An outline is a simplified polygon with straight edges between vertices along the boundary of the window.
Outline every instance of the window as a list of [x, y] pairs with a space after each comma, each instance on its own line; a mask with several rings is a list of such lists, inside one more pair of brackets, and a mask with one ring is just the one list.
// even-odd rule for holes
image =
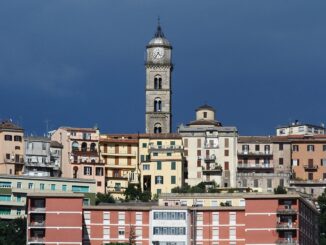
[[157, 170], [161, 170], [162, 168], [162, 162], [161, 161], [157, 161]]
[[314, 151], [314, 145], [307, 145], [307, 151], [312, 152]]
[[162, 80], [161, 76], [157, 75], [154, 77], [154, 89], [158, 90], [156, 89], [162, 89]]
[[33, 189], [33, 183], [28, 183], [28, 189]]
[[229, 156], [229, 150], [225, 150], [224, 153], [225, 156]]
[[121, 224], [125, 224], [125, 212], [119, 212], [118, 215], [118, 223]]
[[51, 184], [51, 191], [55, 191], [56, 187], [56, 185], [55, 184]]
[[97, 186], [100, 187], [102, 186], [102, 182], [101, 181], [97, 181]]
[[249, 151], [249, 145], [242, 145], [242, 151], [246, 153], [250, 152]]
[[197, 167], [201, 167], [201, 160], [197, 160]]
[[7, 153], [6, 155], [6, 159], [9, 160], [10, 160], [10, 154]]
[[17, 189], [21, 189], [22, 187], [22, 182], [17, 182]]
[[104, 227], [103, 230], [103, 239], [110, 239], [110, 228], [108, 227]]
[[170, 141], [170, 145], [173, 146], [177, 145], [176, 144], [175, 141]]
[[269, 153], [270, 151], [270, 145], [265, 145], [264, 148], [265, 153]]
[[103, 176], [103, 168], [99, 167], [96, 167], [96, 176]]
[[87, 143], [86, 142], [82, 142], [81, 146], [81, 150], [82, 152], [86, 152], [87, 150]]
[[116, 192], [120, 192], [121, 190], [121, 183], [115, 183], [114, 189]]
[[197, 139], [197, 148], [201, 148], [201, 139]]
[[321, 166], [326, 166], [326, 159], [321, 159]]
[[160, 133], [162, 132], [162, 128], [160, 123], [156, 123], [154, 126], [154, 132], [155, 134]]
[[282, 187], [284, 187], [284, 179], [280, 179], [280, 184], [278, 184]]
[[323, 145], [323, 151], [326, 151], [326, 145]]
[[142, 143], [142, 148], [147, 148], [147, 143]]
[[103, 221], [104, 225], [108, 225], [110, 222], [110, 212], [104, 212], [103, 215]]
[[87, 176], [92, 175], [92, 167], [84, 167], [84, 175], [89, 175]]
[[40, 190], [44, 190], [45, 185], [42, 183], [40, 183]]
[[17, 213], [16, 211], [17, 215], [21, 215], [21, 208], [17, 208]]
[[258, 179], [254, 179], [254, 187], [258, 188], [257, 187], [259, 186], [259, 183]]
[[176, 184], [176, 176], [171, 176], [171, 184]]
[[135, 233], [136, 237], [142, 237], [142, 227], [136, 227], [136, 229]]
[[184, 147], [188, 147], [188, 139], [184, 139]]
[[197, 225], [202, 225], [203, 223], [203, 212], [197, 212], [196, 221]]
[[177, 162], [173, 161], [171, 163], [171, 170], [176, 170], [176, 163]]
[[283, 143], [279, 143], [279, 150], [282, 151], [283, 151]]
[[314, 173], [308, 173], [308, 180], [313, 180], [314, 179], [313, 174]]
[[184, 150], [184, 156], [188, 156], [188, 150]]
[[153, 152], [153, 156], [158, 156], [158, 152]]
[[201, 150], [197, 150], [197, 156], [201, 156]]
[[207, 112], [203, 112], [203, 118], [207, 118]]
[[67, 185], [62, 185], [62, 191], [67, 191]]
[[279, 158], [279, 165], [283, 165], [284, 161], [283, 158]]
[[299, 151], [299, 145], [293, 145], [292, 147], [292, 151], [296, 152]]
[[214, 212], [213, 211], [212, 216], [213, 225], [218, 225], [219, 223], [219, 213], [218, 212]]
[[229, 170], [229, 162], [224, 162], [224, 170]]
[[156, 192], [157, 195], [161, 194], [162, 190], [161, 189], [157, 189], [157, 194]]
[[259, 158], [255, 158], [255, 164], [259, 164]]
[[172, 153], [171, 152], [167, 152], [167, 156], [172, 156]]
[[198, 240], [201, 240], [203, 237], [203, 228], [197, 228], [196, 231], [196, 236]]
[[155, 184], [163, 184], [163, 176], [155, 176]]
[[299, 166], [299, 159], [292, 159], [292, 166]]
[[6, 141], [12, 141], [12, 135], [4, 135], [5, 142]]
[[230, 240], [235, 240], [236, 238], [236, 228], [234, 227], [230, 227], [229, 233], [230, 237]]
[[162, 102], [160, 98], [155, 98], [154, 101], [154, 112], [161, 112], [162, 106]]
[[14, 141], [16, 141], [21, 142], [22, 140], [22, 136], [16, 136], [18, 135], [14, 136]]
[[142, 213], [140, 212], [136, 212], [136, 224], [142, 224]]
[[148, 164], [143, 164], [143, 170], [150, 170], [150, 165]]
[[260, 151], [260, 145], [255, 145], [255, 151]]
[[[225, 148], [228, 148], [229, 146], [229, 138], [225, 138], [224, 140], [224, 144]], [[211, 145], [212, 145], [212, 144], [211, 143]]]
[[215, 227], [213, 227], [212, 238], [213, 239], [214, 239], [218, 240], [219, 238], [219, 228]]
[[89, 187], [87, 186], [77, 186], [73, 185], [72, 188], [72, 192], [80, 192], [84, 193], [85, 192], [89, 192]]

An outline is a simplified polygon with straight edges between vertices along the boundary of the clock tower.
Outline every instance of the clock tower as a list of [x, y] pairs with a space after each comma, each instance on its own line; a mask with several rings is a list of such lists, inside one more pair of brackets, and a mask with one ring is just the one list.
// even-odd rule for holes
[[168, 40], [164, 36], [162, 29], [159, 23], [153, 39], [149, 43], [146, 48], [146, 61], [145, 65], [146, 69], [146, 133], [170, 133], [171, 131], [172, 118], [171, 107], [171, 75], [173, 67], [171, 56], [172, 47]]

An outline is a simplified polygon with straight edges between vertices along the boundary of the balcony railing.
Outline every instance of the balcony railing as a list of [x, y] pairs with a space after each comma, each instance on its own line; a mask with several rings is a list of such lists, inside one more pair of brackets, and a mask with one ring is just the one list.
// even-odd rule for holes
[[72, 151], [72, 155], [82, 156], [86, 157], [91, 156], [95, 157], [93, 156], [99, 156], [99, 154], [97, 150], [91, 151], [93, 150], [75, 150], [73, 149]]
[[206, 174], [217, 174], [222, 172], [222, 167], [219, 165], [215, 165], [217, 166], [209, 166], [205, 167], [207, 168], [203, 167], [203, 173]]
[[299, 244], [297, 240], [298, 239], [288, 238], [281, 238], [277, 240], [276, 243], [278, 245], [297, 245]]
[[214, 162], [216, 160], [216, 156], [214, 155], [209, 155], [211, 156], [207, 155], [204, 157], [204, 161], [207, 162]]
[[29, 227], [35, 227], [39, 228], [40, 227], [44, 227], [45, 225], [45, 221], [41, 222], [31, 222], [29, 225]]
[[43, 243], [45, 241], [44, 238], [45, 237], [32, 237], [27, 240], [30, 242], [34, 242]]
[[312, 164], [306, 164], [308, 165], [304, 165], [304, 169], [307, 171], [317, 171], [318, 167], [318, 165]]
[[56, 163], [50, 162], [50, 163], [34, 162], [27, 162], [26, 161], [25, 166], [32, 167], [41, 167], [50, 168], [59, 169], [60, 167], [61, 166], [54, 164]]
[[293, 223], [285, 222], [277, 222], [276, 226], [278, 230], [290, 230], [295, 229], [297, 228], [297, 224]]
[[238, 164], [237, 168], [250, 169], [272, 169], [274, 168], [273, 164], [269, 163], [263, 163], [259, 164]]
[[8, 159], [5, 157], [4, 156], [4, 161], [5, 163], [18, 164], [24, 164], [24, 159], [23, 157], [15, 158]]
[[287, 208], [281, 208], [277, 209], [277, 214], [282, 215], [286, 215], [297, 214], [297, 210], [293, 208], [289, 207], [285, 207]]
[[34, 212], [38, 212], [42, 213], [46, 211], [46, 208], [44, 207], [31, 207], [31, 211]]
[[209, 149], [215, 149], [219, 148], [219, 145], [217, 144], [212, 144], [206, 143], [204, 146], [204, 148]]
[[134, 156], [134, 157], [138, 154], [135, 151], [131, 152], [120, 152], [112, 151], [109, 151], [105, 152], [101, 152], [102, 155], [106, 155], [119, 156]]
[[271, 156], [273, 155], [272, 151], [238, 151], [238, 155], [243, 156]]
[[152, 151], [180, 151], [184, 148], [180, 145], [149, 145], [149, 150]]

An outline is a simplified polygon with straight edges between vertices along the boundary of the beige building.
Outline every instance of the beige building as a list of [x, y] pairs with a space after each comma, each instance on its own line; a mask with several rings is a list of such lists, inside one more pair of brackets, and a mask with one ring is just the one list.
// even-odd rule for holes
[[0, 174], [20, 175], [22, 174], [24, 165], [24, 145], [23, 136], [24, 132], [22, 128], [16, 125], [10, 121], [2, 121], [0, 124]]
[[258, 191], [269, 192], [273, 192], [273, 189], [279, 186], [288, 187], [291, 173], [291, 143], [284, 137], [254, 136], [239, 136], [238, 141], [238, 154], [237, 177], [237, 187], [249, 187]]
[[173, 188], [183, 186], [183, 162], [184, 164], [183, 153], [182, 138], [177, 134], [141, 134], [139, 137], [139, 152], [140, 160], [141, 182], [142, 191], [150, 191], [152, 195], [164, 193], [170, 193]]
[[185, 181], [188, 185], [193, 186], [203, 182], [209, 183], [214, 182], [221, 187], [235, 187], [236, 175], [236, 162], [237, 158], [236, 151], [238, 130], [234, 127], [224, 127], [220, 122], [215, 119], [215, 110], [210, 106], [204, 105], [196, 109], [196, 120], [193, 121], [187, 124], [187, 126], [181, 125], [178, 129], [179, 134], [182, 136], [184, 148], [184, 153], [186, 161], [185, 164], [184, 173]]
[[105, 189], [104, 162], [100, 161], [99, 146], [99, 129], [86, 128], [60, 127], [60, 128], [51, 133], [51, 139], [58, 142], [63, 145], [62, 154], [62, 177], [73, 178], [91, 179], [95, 179], [97, 187], [97, 192], [105, 193]]
[[135, 184], [139, 183], [138, 153], [138, 134], [109, 134], [107, 135], [100, 135], [100, 145], [101, 161], [104, 162], [105, 170], [106, 192], [111, 193], [113, 197], [118, 198], [124, 198], [123, 193], [128, 186], [129, 183]]
[[25, 216], [27, 194], [32, 193], [84, 193], [84, 205], [94, 205], [95, 203], [96, 182], [94, 180], [76, 179], [52, 177], [22, 176], [0, 175], [0, 219], [13, 219]]

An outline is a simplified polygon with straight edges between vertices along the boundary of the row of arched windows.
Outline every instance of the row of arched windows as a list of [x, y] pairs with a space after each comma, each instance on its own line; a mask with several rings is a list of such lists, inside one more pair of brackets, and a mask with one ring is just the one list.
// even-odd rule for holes
[[[76, 141], [75, 140], [72, 144], [72, 151], [79, 151], [79, 150], [83, 152], [86, 152], [87, 150], [87, 144], [86, 142], [82, 142], [80, 149], [79, 148], [79, 143]], [[96, 146], [96, 144], [95, 143], [91, 143], [89, 149], [89, 150], [93, 152], [96, 151], [97, 151]]]

